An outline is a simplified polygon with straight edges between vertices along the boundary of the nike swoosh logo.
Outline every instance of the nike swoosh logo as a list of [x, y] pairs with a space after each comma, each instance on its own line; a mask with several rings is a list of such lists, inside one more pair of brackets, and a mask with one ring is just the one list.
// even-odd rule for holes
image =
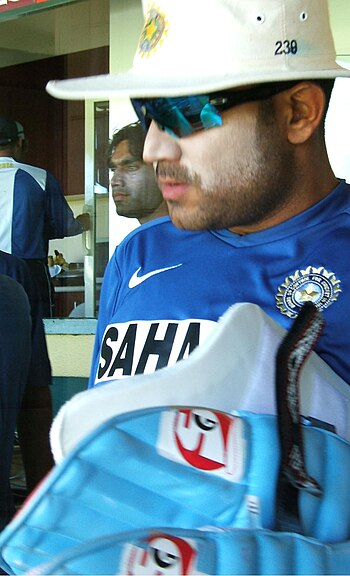
[[128, 284], [129, 288], [133, 288], [137, 286], [145, 281], [151, 277], [164, 272], [170, 270], [177, 268], [183, 265], [182, 263], [176, 265], [159, 269], [154, 270], [150, 272], [140, 276], [138, 276], [138, 274], [141, 269], [141, 267], [138, 268], [135, 272], [130, 279]]

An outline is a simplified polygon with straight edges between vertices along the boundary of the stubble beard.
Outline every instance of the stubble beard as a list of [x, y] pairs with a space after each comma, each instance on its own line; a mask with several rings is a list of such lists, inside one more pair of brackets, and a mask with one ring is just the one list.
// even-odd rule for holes
[[292, 147], [282, 139], [277, 127], [273, 105], [271, 102], [263, 102], [259, 107], [255, 128], [254, 144], [244, 158], [234, 133], [228, 133], [223, 149], [229, 151], [232, 161], [227, 153], [220, 157], [215, 157], [210, 167], [205, 165], [205, 180], [197, 173], [191, 173], [182, 167], [181, 178], [192, 186], [196, 193], [197, 202], [189, 208], [173, 201], [168, 203], [169, 215], [177, 228], [193, 230], [249, 227], [259, 227], [266, 220], [281, 211], [293, 194], [296, 178], [295, 159]]

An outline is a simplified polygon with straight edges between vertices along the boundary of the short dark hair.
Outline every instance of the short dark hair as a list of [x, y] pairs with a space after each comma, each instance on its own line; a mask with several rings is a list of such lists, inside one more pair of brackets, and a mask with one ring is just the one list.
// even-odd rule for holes
[[18, 140], [19, 136], [18, 131], [18, 127], [16, 122], [10, 118], [0, 116], [0, 143], [1, 149], [5, 149], [9, 148], [14, 145], [15, 145]]
[[[327, 111], [334, 86], [335, 80], [334, 78], [327, 78], [325, 79], [306, 79], [306, 81], [317, 84], [323, 91], [325, 95], [326, 100], [325, 105], [325, 111]], [[304, 81], [301, 79], [296, 80], [276, 82], [272, 84], [277, 84], [283, 88], [284, 84], [286, 90], [294, 84], [297, 84]]]
[[108, 151], [108, 163], [111, 164], [111, 158], [118, 144], [123, 141], [128, 141], [129, 145], [129, 149], [132, 155], [138, 160], [143, 160], [143, 151], [145, 138], [146, 134], [140, 122], [136, 122], [125, 126], [120, 129], [116, 130], [113, 134], [112, 139], [109, 144]]
[[311, 80], [311, 82], [313, 82], [320, 86], [325, 94], [326, 101], [325, 106], [325, 114], [327, 113], [330, 101], [330, 100], [334, 86], [335, 80], [334, 78], [330, 79], [323, 79]]
[[[323, 91], [325, 95], [325, 104], [322, 122], [324, 125], [326, 116], [329, 106], [332, 93], [334, 87], [335, 79], [333, 78], [328, 78], [324, 79], [306, 79], [305, 81], [318, 85]], [[301, 79], [291, 81], [284, 81], [273, 84], [277, 84], [283, 88], [284, 85], [285, 89], [289, 89], [294, 83], [296, 85], [304, 81]]]

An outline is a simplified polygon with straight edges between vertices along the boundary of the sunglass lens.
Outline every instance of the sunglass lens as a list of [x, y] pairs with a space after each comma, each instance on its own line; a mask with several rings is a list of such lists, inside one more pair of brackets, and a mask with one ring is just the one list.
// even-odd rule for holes
[[151, 120], [155, 121], [159, 127], [174, 136], [181, 137], [187, 136], [197, 131], [213, 127], [222, 125], [221, 115], [215, 107], [209, 103], [209, 96], [204, 95], [202, 96], [194, 96], [174, 98], [132, 99], [133, 106], [141, 122], [147, 130]]
[[207, 103], [203, 108], [200, 114], [201, 123], [204, 129], [207, 129], [223, 125], [222, 124], [222, 119], [221, 115], [217, 109], [211, 103]]

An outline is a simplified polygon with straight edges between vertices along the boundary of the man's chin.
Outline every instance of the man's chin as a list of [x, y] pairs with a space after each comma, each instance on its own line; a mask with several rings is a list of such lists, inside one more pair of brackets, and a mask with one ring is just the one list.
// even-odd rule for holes
[[190, 208], [186, 208], [177, 206], [169, 205], [168, 203], [169, 216], [172, 222], [178, 229], [185, 230], [198, 231], [208, 229], [210, 228], [210, 225], [206, 222], [204, 218], [200, 218], [197, 212]]
[[121, 207], [116, 207], [116, 213], [120, 216], [132, 218], [130, 217], [134, 217], [131, 213], [130, 215], [130, 211], [126, 210]]

